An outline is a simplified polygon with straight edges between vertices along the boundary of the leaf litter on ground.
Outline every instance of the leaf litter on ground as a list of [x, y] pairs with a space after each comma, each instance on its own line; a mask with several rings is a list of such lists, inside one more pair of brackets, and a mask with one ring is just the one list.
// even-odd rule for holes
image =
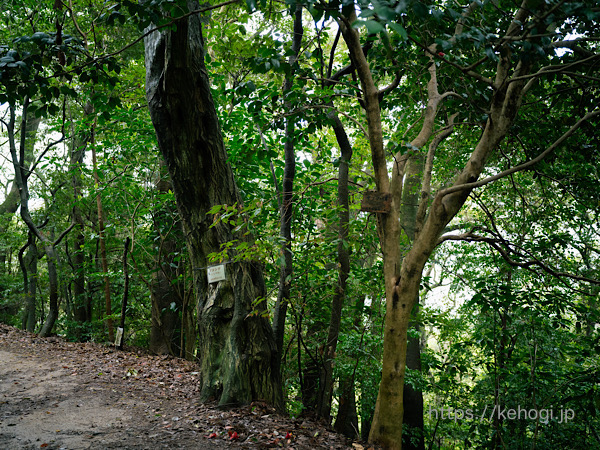
[[369, 445], [350, 440], [314, 420], [289, 418], [276, 412], [272, 407], [262, 402], [226, 410], [218, 408], [216, 404], [199, 402], [199, 368], [195, 362], [164, 355], [152, 355], [142, 349], [127, 346], [124, 352], [104, 344], [68, 342], [60, 337], [43, 338], [0, 323], [0, 349], [10, 352], [22, 358], [37, 358], [69, 372], [69, 381], [79, 383], [91, 391], [105, 392], [109, 388], [115, 393], [124, 396], [128, 394], [137, 399], [143, 407], [146, 420], [138, 420], [134, 426], [141, 428], [133, 431], [153, 441], [166, 434], [172, 443], [181, 448], [185, 448], [184, 436], [204, 440], [205, 448], [279, 448], [302, 449], [376, 449]]

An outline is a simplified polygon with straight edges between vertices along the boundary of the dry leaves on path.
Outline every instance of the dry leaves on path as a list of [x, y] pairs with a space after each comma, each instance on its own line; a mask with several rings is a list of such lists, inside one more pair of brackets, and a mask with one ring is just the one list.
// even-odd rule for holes
[[[0, 373], [0, 437], [0, 448], [234, 448], [347, 449], [372, 449], [364, 444], [354, 443], [313, 421], [292, 419], [278, 414], [266, 404], [257, 403], [236, 409], [222, 410], [212, 405], [198, 403], [199, 368], [195, 363], [177, 358], [149, 355], [138, 349], [128, 348], [126, 352], [95, 343], [71, 343], [57, 337], [43, 339], [15, 328], [0, 324], [0, 354], [11, 361]], [[60, 409], [64, 421], [52, 422], [48, 419]], [[67, 424], [69, 413], [74, 411], [72, 422]], [[50, 422], [55, 429], [47, 429]], [[39, 430], [39, 437], [31, 436]]]

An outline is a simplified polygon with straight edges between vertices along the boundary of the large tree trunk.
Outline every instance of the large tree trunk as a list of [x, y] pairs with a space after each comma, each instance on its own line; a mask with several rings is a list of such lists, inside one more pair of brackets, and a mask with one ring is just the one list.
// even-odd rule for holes
[[[255, 263], [235, 260], [235, 253], [230, 251], [226, 280], [209, 285], [206, 277], [207, 254], [220, 251], [220, 244], [237, 239], [241, 242], [250, 239], [226, 223], [215, 221], [206, 214], [215, 205], [241, 205], [241, 200], [226, 153], [205, 67], [200, 18], [195, 15], [177, 22], [177, 29], [173, 31], [155, 32], [146, 38], [146, 89], [150, 113], [156, 132], [159, 146], [169, 170], [181, 218], [193, 269], [198, 308], [200, 339], [199, 359], [201, 366], [201, 396], [203, 400], [213, 399], [223, 406], [263, 400], [282, 408], [282, 393], [277, 364], [277, 351], [271, 326], [262, 314], [266, 302], [255, 302], [266, 295], [261, 266]], [[194, 2], [187, 2], [191, 10], [198, 5]]]

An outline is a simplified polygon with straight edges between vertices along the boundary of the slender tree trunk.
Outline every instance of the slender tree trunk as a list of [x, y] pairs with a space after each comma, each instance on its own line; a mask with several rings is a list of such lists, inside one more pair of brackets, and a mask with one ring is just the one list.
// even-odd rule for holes
[[[17, 148], [15, 136], [15, 126], [16, 116], [14, 103], [9, 103], [9, 110], [10, 119], [7, 128], [11, 155], [15, 176], [15, 182], [19, 190], [21, 207], [21, 216], [30, 231], [43, 245], [47, 260], [49, 283], [49, 311], [45, 321], [40, 332], [40, 337], [47, 337], [51, 332], [55, 322], [58, 317], [58, 279], [56, 269], [56, 264], [57, 258], [54, 246], [58, 244], [63, 237], [65, 237], [72, 227], [69, 227], [54, 243], [50, 241], [48, 237], [42, 234], [39, 229], [35, 224], [30, 214], [28, 205], [29, 197], [28, 179], [29, 175], [29, 171], [25, 166], [25, 159], [27, 138], [27, 134], [22, 132], [19, 147], [19, 154], [17, 154]], [[22, 108], [21, 130], [27, 130], [28, 107], [30, 103], [28, 98], [25, 98]]]
[[[424, 433], [423, 398], [423, 394], [421, 390], [405, 383], [403, 394], [405, 414], [404, 417], [404, 425], [406, 425], [406, 430], [403, 445], [404, 450], [424, 450], [425, 446]], [[421, 357], [420, 324], [418, 319], [419, 309], [418, 301], [413, 308], [413, 315], [416, 319], [409, 324], [409, 328], [415, 328], [420, 334], [408, 338], [406, 367], [412, 370], [419, 372], [421, 371]]]
[[[383, 256], [386, 293], [386, 313], [382, 375], [369, 441], [391, 449], [400, 449], [402, 445], [402, 425], [404, 418], [403, 388], [407, 354], [407, 332], [413, 307], [418, 296], [419, 287], [424, 268], [435, 247], [445, 227], [461, 209], [473, 187], [468, 184], [476, 181], [481, 173], [490, 154], [504, 138], [517, 113], [524, 91], [525, 77], [506, 84], [511, 72], [517, 77], [529, 73], [531, 69], [531, 60], [519, 60], [516, 64], [512, 57], [512, 51], [507, 44], [502, 47], [497, 65], [489, 116], [483, 134], [462, 171], [455, 179], [452, 187], [438, 192], [429, 209], [429, 215], [425, 214], [429, 199], [430, 167], [425, 174], [420, 202], [424, 209], [418, 208], [418, 213], [415, 239], [409, 251], [404, 254], [400, 248], [401, 231], [398, 223], [402, 186], [401, 155], [397, 155], [390, 180], [384, 148], [379, 104], [380, 92], [374, 82], [368, 62], [362, 50], [359, 33], [351, 24], [357, 19], [353, 8], [346, 8], [339, 24], [353, 64], [360, 80], [367, 119], [371, 154], [377, 190], [381, 193], [392, 193], [391, 211], [378, 215], [378, 226]], [[416, 139], [418, 143], [415, 147], [422, 148], [432, 135], [437, 110], [444, 97], [437, 91], [436, 66], [432, 61], [428, 68], [431, 77], [427, 90], [429, 98], [421, 131]], [[507, 31], [510, 36], [530, 14], [530, 10], [524, 2]], [[459, 20], [456, 31], [458, 35], [462, 26]], [[433, 45], [428, 49], [434, 53], [437, 47]]]
[[[25, 127], [25, 136], [23, 160], [23, 166], [27, 171], [33, 159], [37, 132], [41, 119], [35, 118], [32, 114], [26, 118]], [[0, 235], [3, 235], [7, 230], [7, 226], [10, 221], [4, 219], [4, 216], [12, 215], [18, 210], [20, 202], [20, 197], [19, 188], [14, 178], [10, 190], [4, 201], [0, 205]], [[6, 255], [4, 249], [0, 249], [0, 273], [5, 273], [6, 269]]]
[[[215, 205], [241, 205], [241, 200], [226, 153], [205, 67], [200, 18], [194, 15], [177, 22], [177, 30], [151, 33], [146, 39], [146, 89], [150, 112], [160, 148], [169, 170], [185, 234], [194, 275], [200, 335], [201, 400], [213, 399], [223, 406], [248, 403], [254, 400], [263, 400], [282, 408], [282, 392], [278, 370], [276, 345], [271, 326], [262, 313], [265, 309], [264, 295], [265, 291], [262, 269], [257, 263], [235, 260], [235, 251], [228, 254], [232, 262], [227, 265], [226, 280], [208, 285], [206, 270], [208, 253], [220, 251], [220, 244], [234, 240], [249, 241], [250, 237], [233, 231], [233, 227], [206, 214]], [[197, 2], [187, 2], [190, 9], [197, 7]]]
[[[293, 185], [296, 167], [295, 154], [295, 116], [290, 116], [286, 120], [284, 151], [284, 170], [282, 188], [282, 197], [280, 215], [280, 236], [283, 242], [281, 250], [283, 259], [280, 270], [279, 290], [274, 312], [273, 327], [280, 363], [283, 355], [283, 346], [285, 331], [285, 324], [288, 304], [290, 297], [291, 280], [293, 267], [292, 240], [293, 192]], [[299, 3], [295, 8], [293, 32], [292, 54], [288, 60], [292, 68], [296, 62], [301, 46], [303, 34], [302, 7]], [[286, 78], [283, 91], [284, 98], [291, 91], [293, 84], [294, 68]], [[290, 102], [284, 101], [286, 111], [291, 110]]]
[[321, 378], [318, 408], [318, 414], [329, 423], [333, 390], [333, 367], [340, 330], [342, 310], [346, 296], [346, 286], [350, 268], [350, 259], [348, 237], [349, 215], [349, 193], [348, 189], [349, 165], [352, 155], [352, 147], [346, 134], [343, 125], [335, 112], [330, 112], [329, 117], [333, 122], [333, 127], [341, 153], [338, 178], [338, 197], [339, 219], [338, 244], [337, 248], [339, 269], [338, 270], [338, 281], [332, 302], [330, 323], [323, 358], [323, 366], [321, 372]]
[[[100, 258], [102, 267], [104, 284], [104, 291], [106, 322], [108, 334], [108, 338], [110, 342], [114, 342], [114, 327], [112, 317], [112, 307], [110, 283], [106, 245], [105, 232], [104, 215], [101, 196], [101, 192], [99, 190], [96, 197], [97, 203], [98, 231], [100, 248]], [[100, 182], [98, 173], [96, 152], [93, 134], [92, 137], [92, 148], [93, 170], [96, 189], [99, 189]]]
[[58, 318], [59, 309], [58, 308], [59, 288], [57, 271], [56, 267], [57, 261], [57, 257], [54, 245], [50, 242], [44, 242], [44, 248], [47, 261], [47, 266], [49, 281], [49, 309], [48, 314], [40, 332], [40, 337], [48, 337], [51, 333], [55, 323]]
[[[419, 202], [425, 167], [425, 161], [424, 154], [419, 152], [411, 155], [408, 160], [404, 169], [404, 180], [402, 190], [402, 202], [400, 206], [400, 225], [408, 241], [411, 245], [415, 238]], [[403, 392], [404, 412], [404, 424], [406, 428], [403, 440], [403, 449], [408, 450], [424, 450], [425, 446], [424, 437], [423, 396], [422, 391], [406, 383]], [[406, 362], [406, 367], [414, 371], [421, 372], [421, 356], [420, 335], [408, 338]], [[413, 320], [409, 323], [409, 328], [420, 329], [418, 316], [419, 312], [418, 295], [412, 313]]]
[[[342, 434], [351, 439], [356, 439], [359, 435], [358, 417], [356, 399], [355, 381], [356, 381], [355, 375], [357, 367], [362, 357], [359, 354], [352, 375], [340, 378], [340, 392], [338, 412], [334, 428], [337, 432]], [[359, 296], [355, 305], [355, 315], [353, 325], [357, 331], [362, 326], [364, 302], [364, 297]]]
[[74, 306], [73, 311], [74, 319], [79, 325], [76, 329], [76, 335], [78, 340], [86, 340], [89, 338], [84, 329], [84, 324], [90, 321], [87, 305], [87, 297], [85, 289], [85, 260], [84, 247], [85, 243], [84, 230], [84, 219], [79, 204], [82, 194], [82, 165], [86, 147], [91, 136], [85, 136], [83, 137], [75, 137], [72, 143], [70, 161], [71, 182], [73, 190], [73, 198], [72, 221], [75, 225], [74, 229], [75, 233], [73, 241], [73, 252], [72, 263], [74, 276], [73, 281], [73, 300]]
[[119, 345], [119, 349], [123, 350], [125, 338], [125, 329], [127, 306], [128, 302], [129, 284], [129, 278], [127, 256], [131, 240], [130, 237], [127, 237], [124, 245], [123, 262], [124, 289], [121, 309], [121, 314], [120, 327], [122, 331], [122, 336]]
[[181, 348], [182, 354], [179, 356], [189, 360], [195, 360], [196, 340], [197, 336], [196, 327], [194, 320], [195, 315], [194, 314], [195, 302], [191, 301], [194, 299], [193, 290], [188, 288], [187, 283], [183, 282], [183, 289], [182, 324], [182, 333], [181, 337], [182, 339]]
[[35, 238], [31, 232], [28, 233], [28, 244], [22, 250], [28, 249], [25, 258], [20, 251], [19, 256], [24, 279], [24, 288], [26, 293], [25, 306], [22, 319], [22, 328], [32, 333], [35, 331], [36, 315], [36, 300], [37, 278], [38, 251]]

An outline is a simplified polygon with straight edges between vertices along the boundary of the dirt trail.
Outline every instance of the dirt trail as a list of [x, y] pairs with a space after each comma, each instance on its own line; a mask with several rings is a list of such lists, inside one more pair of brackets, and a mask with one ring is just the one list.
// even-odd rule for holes
[[198, 371], [193, 363], [175, 358], [151, 356], [136, 352], [120, 352], [109, 347], [90, 343], [69, 343], [57, 338], [42, 339], [14, 328], [0, 324], [0, 449], [168, 449], [280, 448], [309, 449], [362, 449], [363, 445], [348, 442], [342, 437], [310, 421], [294, 420], [276, 414], [266, 405], [257, 404], [235, 410], [223, 411], [197, 402]]
[[138, 444], [137, 440], [148, 436], [132, 436], [134, 429], [126, 429], [136, 412], [136, 403], [131, 399], [122, 396], [113, 389], [97, 387], [77, 383], [67, 369], [57, 369], [47, 362], [30, 356], [24, 358], [5, 351], [0, 351], [0, 399], [0, 448], [8, 449], [35, 448], [74, 448], [82, 449], [95, 447], [120, 448]]

